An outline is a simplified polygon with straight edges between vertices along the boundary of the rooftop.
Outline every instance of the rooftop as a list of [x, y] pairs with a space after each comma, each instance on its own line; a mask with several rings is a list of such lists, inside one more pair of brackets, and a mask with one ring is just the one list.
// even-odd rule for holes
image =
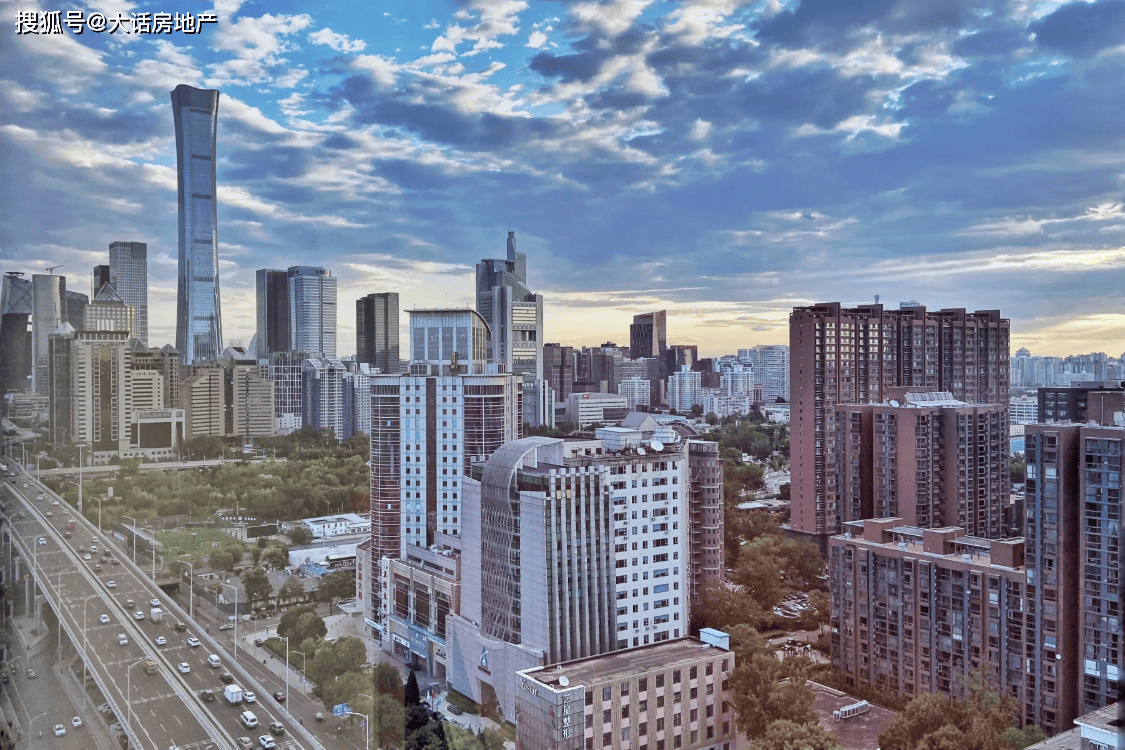
[[571, 685], [587, 685], [600, 683], [693, 662], [703, 657], [731, 653], [691, 637], [686, 637], [656, 644], [618, 651], [598, 656], [543, 667], [539, 670], [524, 672], [527, 676], [555, 689], [559, 689], [559, 678], [565, 676]]
[[1125, 702], [1119, 702], [1084, 715], [1075, 720], [1077, 724], [1103, 730], [1110, 733], [1120, 732], [1125, 726]]
[[837, 738], [843, 750], [875, 750], [879, 747], [878, 737], [897, 713], [872, 704], [867, 712], [839, 721], [834, 720], [833, 711], [858, 703], [860, 700], [842, 692], [813, 682], [807, 683], [814, 691], [813, 709], [817, 715], [821, 726], [828, 732]]

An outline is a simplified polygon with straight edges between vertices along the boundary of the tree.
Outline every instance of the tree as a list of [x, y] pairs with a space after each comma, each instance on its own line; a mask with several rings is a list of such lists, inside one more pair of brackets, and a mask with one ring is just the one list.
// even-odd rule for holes
[[289, 565], [289, 557], [288, 548], [283, 545], [271, 545], [262, 555], [262, 562], [276, 569], [283, 569]]
[[256, 546], [250, 549], [250, 553], [252, 565], [256, 567], [259, 563], [263, 553], [263, 548]]
[[286, 578], [286, 579], [277, 592], [277, 600], [288, 602], [305, 597], [305, 588], [301, 578], [298, 576], [293, 575]]
[[251, 605], [258, 601], [267, 602], [273, 593], [273, 587], [266, 573], [260, 568], [256, 567], [243, 573], [242, 580], [246, 595]]
[[817, 723], [797, 724], [787, 720], [779, 720], [773, 722], [765, 733], [753, 746], [759, 750], [839, 750], [841, 744]]
[[717, 415], [713, 412], [709, 412], [705, 418], [707, 424], [713, 426], [718, 425], [719, 419]]
[[964, 701], [956, 701], [945, 695], [923, 694], [912, 700], [905, 709], [888, 724], [879, 738], [879, 746], [888, 750], [1007, 750], [1012, 740], [1023, 739], [1010, 734], [1018, 711], [1018, 704], [1015, 698], [1005, 693], [998, 693], [992, 689], [984, 672], [978, 670], [967, 678], [968, 695]]
[[773, 649], [757, 631], [745, 625], [738, 625], [730, 629], [731, 642], [735, 655], [736, 668], [731, 675], [731, 695], [736, 711], [738, 728], [753, 741], [765, 734], [772, 723], [784, 719], [799, 725], [817, 722], [812, 706], [814, 696], [801, 674], [791, 674], [785, 679], [786, 668], [775, 656]]
[[227, 546], [223, 546], [213, 550], [208, 557], [207, 561], [209, 566], [214, 570], [229, 572], [233, 571], [237, 561], [241, 559], [241, 552], [236, 560], [234, 549]]
[[356, 574], [354, 570], [348, 571], [338, 571], [330, 573], [322, 577], [320, 585], [316, 590], [317, 600], [333, 602], [340, 598], [354, 597], [356, 593]]
[[391, 696], [400, 703], [404, 702], [404, 687], [403, 682], [397, 670], [392, 665], [382, 662], [378, 662], [373, 669], [373, 686], [376, 694], [382, 694]]
[[763, 611], [749, 594], [739, 587], [734, 587], [724, 584], [705, 584], [700, 591], [700, 605], [692, 607], [691, 632], [696, 633], [702, 628], [709, 627], [726, 632], [735, 625], [743, 624], [755, 628], [760, 627], [763, 617]]
[[405, 719], [404, 706], [391, 695], [383, 694], [376, 694], [371, 704], [370, 719], [370, 735], [373, 743], [385, 750], [404, 747], [405, 743], [404, 735]]
[[[328, 632], [325, 623], [315, 612], [315, 607], [304, 605], [287, 610], [280, 619], [277, 629], [277, 634], [302, 644], [307, 638], [321, 638]], [[307, 653], [305, 658], [311, 658]]]
[[761, 537], [753, 542], [742, 546], [733, 578], [736, 583], [742, 585], [762, 610], [770, 610], [780, 602], [783, 595], [782, 576], [784, 565], [779, 549], [778, 537]]
[[411, 670], [405, 686], [404, 697], [404, 701], [407, 706], [419, 705], [421, 701], [419, 688], [415, 671]]
[[308, 677], [318, 684], [325, 683], [348, 672], [361, 670], [366, 658], [366, 650], [362, 640], [352, 637], [343, 637], [333, 643], [327, 642], [318, 644], [312, 659], [306, 658], [307, 664], [305, 670]]
[[313, 533], [306, 524], [300, 523], [295, 523], [290, 525], [287, 535], [290, 541], [293, 546], [305, 546], [311, 543], [313, 539]]
[[1011, 727], [1001, 734], [1000, 739], [1003, 744], [1011, 750], [1022, 750], [1034, 744], [1041, 742], [1048, 737], [1041, 728], [1035, 725], [1030, 725], [1022, 728]]
[[259, 536], [256, 543], [257, 548], [261, 550], [265, 550], [268, 546], [268, 542], [265, 536]]

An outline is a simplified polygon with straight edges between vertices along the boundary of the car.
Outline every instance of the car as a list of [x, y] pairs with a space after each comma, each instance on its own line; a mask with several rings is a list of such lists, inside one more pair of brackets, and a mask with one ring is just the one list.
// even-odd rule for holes
[[460, 715], [464, 713], [463, 709], [459, 706], [450, 702], [447, 709], [450, 714], [456, 715]]
[[265, 734], [258, 737], [259, 746], [264, 750], [273, 750], [276, 748], [276, 744], [270, 736]]
[[258, 647], [264, 646], [265, 641], [260, 638], [253, 640], [253, 644]]
[[240, 737], [236, 739], [239, 750], [253, 750], [253, 744], [252, 740], [248, 737]]
[[65, 726], [61, 724], [57, 724], [53, 726], [54, 735], [57, 737], [65, 736], [67, 732]]
[[99, 550], [98, 546], [94, 544], [91, 544], [89, 548], [90, 553], [95, 554], [97, 554]]
[[69, 509], [64, 509], [63, 512], [63, 514], [68, 516], [71, 515]]
[[107, 581], [106, 586], [111, 589], [116, 587], [116, 582], [113, 580], [109, 580], [111, 581]]
[[37, 495], [36, 499], [39, 500], [43, 500], [45, 496], [45, 495], [41, 493]]
[[111, 557], [112, 564], [116, 566], [120, 564], [119, 560], [115, 557], [113, 557], [112, 559]]
[[220, 679], [223, 684], [228, 685], [234, 683], [234, 678], [232, 674], [225, 671], [220, 674]]
[[150, 599], [150, 605], [153, 607], [160, 607], [161, 605], [158, 599], [154, 598]]
[[281, 703], [285, 702], [286, 698], [285, 693], [280, 691], [278, 691], [273, 693], [273, 697], [277, 702]]
[[70, 531], [68, 530], [69, 531], [64, 531], [64, 538], [70, 539], [72, 535]]
[[244, 691], [243, 696], [243, 702], [250, 704], [257, 702], [255, 693], [248, 691]]
[[198, 638], [192, 637], [187, 638], [187, 643], [191, 648], [200, 647], [201, 643]]
[[181, 662], [178, 666], [180, 673], [187, 674], [191, 672], [190, 665], [186, 662]]
[[99, 563], [94, 566], [95, 573], [96, 572], [102, 572], [103, 570], [103, 566]]
[[60, 504], [58, 500], [56, 499], [54, 500], [52, 500], [51, 503], [54, 506], [59, 506]]
[[108, 703], [104, 703], [97, 707], [97, 710], [104, 715], [112, 712], [112, 707]]
[[81, 718], [77, 716], [71, 717], [71, 724], [73, 728], [80, 728], [83, 723]]
[[22, 485], [24, 489], [26, 489], [30, 486], [26, 483], [25, 483]]
[[46, 514], [46, 516], [51, 517], [53, 517], [53, 512], [49, 511], [47, 511]]
[[47, 542], [45, 537], [39, 537], [38, 540], [38, 545], [41, 546], [46, 546]]
[[89, 561], [93, 558], [92, 557], [89, 553], [87, 553], [83, 555], [84, 562], [85, 561]]
[[225, 623], [219, 627], [219, 631], [226, 631], [233, 630], [235, 626], [233, 623]]
[[143, 612], [137, 611], [133, 613], [134, 620], [141, 621], [145, 619]]
[[275, 721], [270, 724], [269, 727], [271, 733], [277, 736], [282, 736], [285, 732], [284, 726], [279, 722]]
[[124, 646], [128, 645], [128, 639], [126, 635], [122, 633], [118, 633], [118, 641], [120, 646]]
[[200, 695], [201, 699], [205, 702], [211, 702], [215, 701], [215, 695], [212, 689], [208, 688], [201, 691]]
[[102, 624], [110, 624], [110, 617], [106, 614], [101, 614], [99, 617], [99, 622]]
[[157, 636], [154, 643], [158, 646], [164, 646], [168, 643], [164, 636]]
[[187, 625], [181, 622], [176, 622], [173, 629], [177, 632], [185, 632], [187, 629]]

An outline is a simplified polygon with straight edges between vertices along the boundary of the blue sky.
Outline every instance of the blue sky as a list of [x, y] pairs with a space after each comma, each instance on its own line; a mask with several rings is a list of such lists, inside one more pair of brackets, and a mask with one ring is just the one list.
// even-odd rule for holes
[[[38, 271], [61, 263], [70, 288], [88, 292], [91, 270], [115, 239], [150, 243], [150, 336], [158, 344], [174, 340], [177, 216], [170, 90], [179, 83], [220, 89], [219, 159], [222, 302], [226, 343], [248, 343], [254, 329], [254, 269], [302, 264], [325, 265], [340, 279], [339, 352], [354, 353], [353, 299], [373, 291], [399, 290], [404, 306], [472, 305], [474, 262], [502, 254], [508, 228], [529, 258], [530, 284], [546, 296], [547, 339], [573, 345], [625, 342], [632, 314], [667, 307], [670, 339], [715, 355], [754, 344], [786, 342], [790, 307], [815, 301], [917, 300], [931, 307], [999, 308], [1013, 323], [1013, 344], [1043, 355], [1124, 350], [1125, 184], [1125, 0], [1062, 3], [869, 0], [526, 2], [519, 0], [416, 2], [61, 2], [0, 2], [0, 270]], [[118, 13], [214, 11], [219, 19], [197, 35], [15, 35], [17, 10]]]

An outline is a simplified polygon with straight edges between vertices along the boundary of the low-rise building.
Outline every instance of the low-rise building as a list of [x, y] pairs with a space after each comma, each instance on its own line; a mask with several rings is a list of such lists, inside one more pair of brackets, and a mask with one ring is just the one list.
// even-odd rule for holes
[[397, 560], [385, 557], [381, 559], [381, 621], [379, 629], [382, 649], [402, 659], [410, 669], [417, 670], [444, 684], [447, 671], [447, 623], [449, 616], [460, 612], [460, 551], [451, 548], [435, 549], [408, 547], [404, 558]]
[[629, 403], [627, 397], [616, 394], [586, 392], [588, 393], [573, 393], [568, 396], [566, 403], [566, 421], [582, 426], [597, 423], [607, 424], [612, 423], [619, 423], [629, 412]]

